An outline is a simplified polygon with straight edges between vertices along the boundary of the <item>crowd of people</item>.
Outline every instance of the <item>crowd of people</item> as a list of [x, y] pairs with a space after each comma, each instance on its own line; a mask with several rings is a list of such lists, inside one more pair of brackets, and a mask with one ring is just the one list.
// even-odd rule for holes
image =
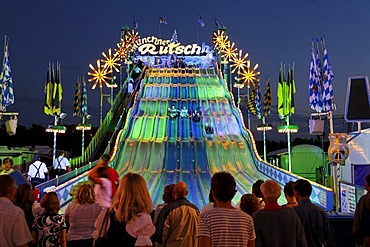
[[[201, 247], [218, 246], [325, 246], [330, 236], [330, 229], [327, 214], [324, 210], [310, 201], [312, 186], [308, 180], [302, 179], [287, 182], [283, 188], [274, 180], [258, 180], [252, 185], [251, 192], [243, 195], [235, 206], [231, 203], [237, 192], [235, 178], [228, 172], [217, 172], [212, 176], [209, 197], [209, 203], [200, 209], [187, 199], [188, 185], [183, 181], [165, 185], [163, 193], [163, 204], [153, 205], [146, 182], [141, 175], [134, 173], [127, 173], [120, 180], [117, 172], [109, 166], [111, 156], [104, 154], [94, 168], [88, 173], [89, 181], [79, 185], [76, 193], [64, 212], [60, 212], [60, 202], [57, 194], [53, 192], [46, 193], [39, 203], [33, 198], [32, 185], [26, 184], [16, 187], [14, 178], [7, 173], [0, 175], [0, 230], [4, 234], [0, 241], [0, 246], [60, 246], [64, 247], [113, 246], [117, 243], [125, 243], [125, 246], [156, 246], [179, 247], [197, 246]], [[370, 210], [369, 196], [365, 195], [361, 199], [356, 210], [353, 232], [357, 246], [367, 246], [370, 238], [368, 234]], [[283, 191], [287, 204], [279, 205], [278, 201]], [[370, 191], [370, 174], [366, 178], [366, 188]]]

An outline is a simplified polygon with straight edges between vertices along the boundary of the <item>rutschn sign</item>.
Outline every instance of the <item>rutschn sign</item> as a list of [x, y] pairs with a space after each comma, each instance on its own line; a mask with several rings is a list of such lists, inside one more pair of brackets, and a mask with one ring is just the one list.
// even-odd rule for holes
[[205, 55], [211, 51], [210, 47], [203, 42], [201, 46], [197, 44], [181, 45], [181, 42], [171, 42], [171, 40], [163, 40], [153, 36], [145, 38], [139, 39], [136, 42], [138, 52], [143, 56], [146, 55], [171, 55], [171, 54], [188, 56], [197, 55]]

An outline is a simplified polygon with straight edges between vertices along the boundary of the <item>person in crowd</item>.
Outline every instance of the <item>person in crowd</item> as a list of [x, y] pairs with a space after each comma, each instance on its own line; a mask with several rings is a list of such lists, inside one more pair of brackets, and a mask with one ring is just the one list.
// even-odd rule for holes
[[309, 247], [324, 246], [329, 237], [330, 231], [327, 215], [323, 209], [316, 205], [311, 202], [309, 198], [312, 192], [312, 187], [311, 183], [307, 180], [303, 179], [299, 179], [295, 182], [294, 189], [295, 196], [298, 201], [298, 206], [294, 207], [294, 209], [299, 217], [304, 229], [308, 245]]
[[217, 172], [212, 176], [211, 183], [211, 191], [217, 207], [200, 214], [198, 233], [197, 232], [198, 240], [198, 246], [202, 247], [219, 246], [241, 246], [254, 247], [256, 238], [253, 223], [252, 217], [245, 213], [233, 207], [231, 201], [236, 193], [236, 183], [234, 178], [229, 172]]
[[[12, 201], [13, 201], [16, 194], [16, 186], [14, 178], [9, 175], [5, 174], [5, 175], [0, 176], [0, 230], [2, 235], [0, 238], [0, 246], [8, 246], [27, 247], [29, 243], [32, 239], [30, 232], [28, 228], [24, 213], [20, 207], [14, 205]], [[17, 227], [10, 227], [15, 226]]]
[[109, 178], [108, 177], [108, 167], [102, 166], [100, 166], [96, 171], [97, 176], [94, 180], [95, 183], [94, 188], [95, 197], [95, 201], [103, 207], [108, 209], [111, 205], [112, 195], [112, 184]]
[[253, 182], [252, 189], [252, 194], [253, 194], [258, 198], [259, 202], [260, 203], [263, 208], [265, 204], [264, 200], [263, 195], [263, 193], [261, 191], [260, 187], [261, 185], [264, 181], [262, 179], [258, 179], [254, 184]]
[[119, 184], [119, 176], [117, 172], [114, 168], [110, 167], [109, 164], [111, 157], [109, 154], [103, 154], [100, 159], [97, 165], [89, 172], [88, 177], [95, 183], [100, 183], [100, 176], [98, 172], [97, 172], [100, 167], [105, 167], [107, 170], [107, 174], [109, 179], [111, 183], [111, 197], [112, 199], [115, 194]]
[[361, 197], [356, 206], [353, 225], [352, 228], [352, 234], [355, 242], [357, 246], [370, 246], [370, 192], [369, 194], [370, 188], [370, 174], [368, 174], [365, 178], [365, 188], [367, 192], [366, 194]]
[[370, 174], [368, 174], [365, 178], [365, 188], [367, 192], [366, 194], [361, 197], [356, 206], [353, 225], [352, 228], [352, 233], [354, 241], [357, 247], [358, 246], [370, 246], [370, 192], [369, 194], [370, 188]]
[[196, 234], [198, 229], [198, 225], [199, 211], [197, 207], [186, 199], [188, 192], [187, 184], [183, 182], [177, 182], [174, 188], [175, 196], [175, 200], [171, 203], [163, 208], [160, 213], [157, 221], [155, 234], [156, 246], [177, 247], [192, 247], [198, 246]]
[[277, 201], [281, 194], [281, 187], [275, 180], [267, 180], [262, 183], [260, 187], [265, 201], [265, 205], [263, 209], [256, 211], [252, 216], [253, 216], [256, 235], [256, 247], [269, 246], [288, 246], [292, 247], [307, 246], [304, 230], [300, 221], [297, 215], [292, 208], [280, 206]]
[[66, 230], [67, 226], [64, 217], [58, 213], [60, 209], [60, 202], [58, 196], [55, 192], [47, 192], [42, 198], [40, 204], [42, 208], [46, 211], [41, 215], [35, 218], [32, 226], [32, 244], [39, 246], [39, 247], [54, 246], [66, 247]]
[[297, 206], [298, 206], [298, 202], [295, 196], [294, 191], [294, 184], [296, 184], [292, 181], [290, 181], [286, 183], [283, 190], [284, 190], [284, 194], [287, 201], [287, 204], [283, 205], [287, 207], [291, 207], [293, 208]]
[[35, 203], [33, 199], [33, 192], [30, 184], [22, 184], [17, 187], [16, 194], [14, 200], [14, 204], [22, 209], [24, 213], [26, 221], [30, 231], [35, 217], [33, 211], [34, 205]]
[[36, 186], [41, 183], [45, 182], [47, 178], [48, 170], [45, 163], [41, 162], [40, 159], [39, 155], [36, 154], [34, 158], [34, 162], [33, 163], [29, 165], [28, 174], [27, 172], [28, 178], [28, 180], [31, 181], [32, 186]]
[[241, 197], [239, 206], [240, 210], [246, 213], [251, 216], [253, 215], [253, 213], [261, 209], [262, 207], [258, 199], [255, 195], [251, 194], [245, 194]]
[[167, 184], [164, 189], [164, 193], [162, 197], [163, 201], [163, 203], [157, 205], [157, 206], [154, 213], [153, 222], [155, 226], [158, 216], [163, 207], [173, 202], [175, 198], [174, 191], [175, 184]]
[[92, 234], [95, 229], [94, 226], [95, 221], [102, 209], [102, 208], [99, 204], [95, 202], [95, 196], [93, 187], [89, 184], [82, 184], [78, 189], [75, 197], [73, 201], [69, 203], [66, 209], [64, 214], [66, 222], [68, 227], [67, 236], [67, 247], [93, 247], [93, 239]]
[[216, 207], [216, 205], [214, 199], [212, 195], [212, 191], [210, 189], [209, 194], [209, 203], [203, 207], [201, 209], [200, 213], [202, 213]]
[[3, 162], [3, 169], [0, 173], [0, 175], [10, 174], [15, 170], [11, 167], [13, 166], [13, 160], [10, 158], [5, 158]]
[[[128, 173], [122, 177], [120, 184], [114, 197], [110, 208], [102, 210], [95, 222], [95, 231], [92, 233], [95, 240], [99, 237], [100, 230], [102, 230], [101, 234], [107, 237], [107, 239], [113, 244], [110, 246], [114, 246], [113, 243], [124, 243], [124, 246], [130, 247], [137, 246], [152, 246], [152, 242], [150, 238], [155, 231], [155, 229], [150, 215], [153, 209], [152, 199], [151, 198], [144, 179], [141, 175], [134, 173]], [[106, 215], [109, 216], [107, 226], [102, 228], [103, 221]]]
[[66, 173], [70, 168], [70, 164], [69, 160], [65, 157], [65, 152], [63, 151], [59, 151], [59, 156], [54, 160], [53, 167], [53, 172], [55, 176], [60, 176]]

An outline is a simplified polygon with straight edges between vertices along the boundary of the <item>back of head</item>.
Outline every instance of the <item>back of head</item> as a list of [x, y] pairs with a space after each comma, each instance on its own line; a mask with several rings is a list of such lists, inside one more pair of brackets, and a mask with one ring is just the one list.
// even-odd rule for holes
[[303, 179], [299, 179], [295, 182], [294, 189], [298, 194], [299, 196], [304, 197], [310, 197], [310, 196], [312, 192], [312, 187], [311, 183], [307, 180]]
[[25, 183], [18, 186], [17, 189], [15, 197], [14, 204], [22, 208], [23, 209], [27, 208], [28, 205], [33, 203], [33, 195], [31, 185], [27, 183]]
[[40, 156], [37, 154], [36, 153], [33, 160], [36, 161], [40, 160]]
[[108, 167], [104, 166], [102, 166], [100, 167], [95, 171], [99, 174], [99, 177], [108, 178]]
[[365, 182], [367, 183], [367, 186], [370, 186], [370, 172], [365, 178]]
[[110, 161], [111, 157], [109, 154], [103, 154], [100, 158], [101, 160], [107, 163]]
[[121, 180], [116, 193], [112, 201], [111, 206], [112, 209], [116, 209], [116, 217], [118, 221], [123, 222], [128, 222], [139, 213], [151, 213], [153, 209], [152, 199], [151, 198], [148, 190], [147, 185], [144, 179], [141, 175], [134, 173], [128, 173], [123, 176]]
[[14, 193], [15, 185], [15, 181], [13, 177], [9, 175], [0, 175], [0, 197], [6, 197]]
[[65, 154], [65, 152], [63, 151], [58, 151], [58, 156], [64, 156]]
[[281, 194], [281, 187], [276, 181], [272, 180], [266, 180], [265, 182], [261, 184], [260, 188], [266, 202], [267, 201], [277, 201]]
[[175, 198], [184, 198], [186, 197], [188, 193], [188, 189], [186, 183], [182, 182], [178, 182], [175, 186], [174, 188]]
[[261, 206], [258, 199], [255, 195], [251, 194], [245, 194], [241, 197], [240, 202], [240, 209], [250, 215], [254, 214], [253, 213], [261, 208]]
[[219, 172], [214, 174], [211, 180], [211, 189], [215, 198], [220, 201], [223, 202], [227, 202], [232, 200], [235, 195], [236, 192], [235, 187], [236, 189], [236, 184], [235, 180], [231, 174], [227, 172]]
[[264, 197], [261, 191], [260, 187], [261, 185], [264, 181], [260, 179], [258, 179], [252, 186], [252, 195], [253, 193], [256, 197], [263, 198], [264, 198]]
[[80, 186], [76, 194], [76, 198], [75, 199], [78, 204], [91, 204], [95, 202], [95, 197], [94, 190], [92, 186], [88, 184], [84, 184]]
[[44, 195], [40, 202], [41, 207], [45, 209], [46, 212], [58, 212], [60, 209], [60, 202], [58, 196], [55, 192], [49, 192], [45, 194]]
[[284, 189], [284, 193], [289, 196], [292, 197], [294, 196], [294, 187], [295, 183], [293, 181], [289, 181], [289, 182], [285, 184]]
[[174, 190], [175, 184], [169, 184], [165, 186], [164, 191], [163, 198], [162, 198], [164, 202], [168, 204], [172, 202], [174, 199]]

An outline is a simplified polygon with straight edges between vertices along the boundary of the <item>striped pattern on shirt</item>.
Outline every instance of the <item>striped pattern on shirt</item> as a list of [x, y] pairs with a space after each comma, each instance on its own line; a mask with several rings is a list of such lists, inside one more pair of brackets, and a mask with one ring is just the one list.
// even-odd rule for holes
[[198, 232], [197, 236], [206, 236], [211, 238], [211, 246], [213, 247], [220, 246], [224, 247], [247, 246], [248, 242], [256, 238], [253, 221], [252, 217], [245, 213], [239, 210], [235, 209], [218, 208], [212, 209], [201, 214], [199, 219]]

